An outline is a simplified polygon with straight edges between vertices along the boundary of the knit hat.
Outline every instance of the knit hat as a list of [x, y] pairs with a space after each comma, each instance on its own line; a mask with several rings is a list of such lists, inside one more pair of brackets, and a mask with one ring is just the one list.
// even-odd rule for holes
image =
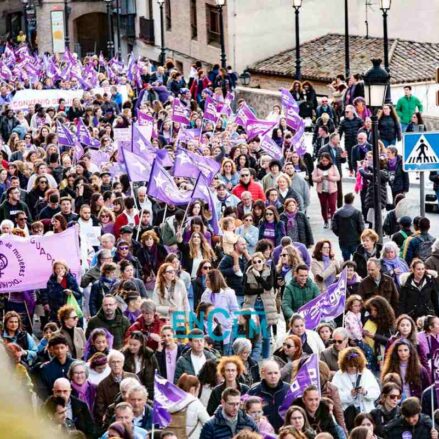
[[408, 216], [402, 216], [399, 220], [399, 224], [404, 227], [410, 227], [412, 223], [412, 221], [410, 217]]

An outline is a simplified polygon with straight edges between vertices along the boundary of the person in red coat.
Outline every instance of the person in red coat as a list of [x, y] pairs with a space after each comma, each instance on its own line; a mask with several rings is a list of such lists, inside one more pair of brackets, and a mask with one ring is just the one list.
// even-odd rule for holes
[[114, 228], [114, 234], [117, 240], [120, 236], [120, 230], [123, 226], [127, 225], [131, 225], [133, 228], [135, 225], [139, 225], [140, 219], [139, 221], [139, 216], [135, 208], [135, 203], [133, 197], [127, 197], [124, 201], [124, 205], [125, 207], [122, 213], [118, 215], [115, 221]]
[[145, 335], [146, 341], [146, 346], [155, 351], [161, 341], [160, 332], [162, 327], [167, 323], [166, 319], [161, 319], [157, 313], [156, 315], [156, 304], [150, 299], [146, 299], [142, 304], [140, 308], [141, 314], [136, 320], [135, 323], [130, 326], [126, 332], [125, 337], [125, 341], [126, 343], [131, 333], [135, 331], [140, 331]]
[[241, 199], [241, 194], [246, 191], [251, 192], [253, 201], [260, 200], [265, 201], [266, 197], [262, 187], [259, 183], [254, 182], [249, 169], [247, 168], [242, 168], [240, 174], [240, 179], [238, 184], [233, 188], [232, 193], [234, 195]]

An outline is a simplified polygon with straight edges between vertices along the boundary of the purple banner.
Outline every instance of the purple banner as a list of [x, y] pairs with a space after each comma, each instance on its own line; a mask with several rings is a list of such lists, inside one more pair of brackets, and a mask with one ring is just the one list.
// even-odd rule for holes
[[262, 137], [267, 133], [272, 130], [277, 123], [276, 121], [269, 121], [257, 119], [251, 119], [247, 121], [246, 129], [247, 135], [247, 141], [249, 141], [256, 137]]
[[266, 153], [272, 157], [277, 160], [281, 160], [282, 158], [282, 150], [274, 141], [268, 133], [261, 138], [261, 144], [260, 142], [261, 147]]
[[248, 106], [246, 103], [243, 103], [237, 112], [235, 119], [235, 122], [239, 125], [240, 125], [245, 129], [246, 129], [248, 121], [251, 120], [257, 120], [256, 116]]
[[178, 98], [174, 98], [172, 105], [172, 121], [175, 122], [180, 123], [184, 125], [188, 125], [190, 121], [189, 120], [187, 116], [187, 111], [185, 107], [183, 105]]
[[18, 292], [43, 288], [47, 288], [47, 282], [53, 272], [52, 265], [55, 260], [62, 260], [66, 262], [74, 275], [79, 279], [81, 267], [78, 232], [76, 227], [70, 227], [64, 232], [48, 236], [38, 236], [34, 235], [28, 238], [23, 238], [11, 235], [2, 236], [0, 243], [0, 293]]
[[323, 318], [336, 318], [344, 312], [346, 296], [346, 286], [347, 284], [346, 269], [340, 274], [338, 281], [330, 286], [326, 291], [299, 308], [298, 312], [304, 317], [306, 329], [315, 329]]
[[291, 405], [292, 405], [295, 399], [301, 397], [307, 386], [314, 385], [320, 390], [319, 355], [318, 354], [313, 354], [301, 365], [297, 374], [293, 380], [282, 404], [279, 408], [279, 413], [282, 418], [285, 418], [286, 413]]
[[220, 116], [220, 115], [213, 99], [208, 96], [205, 101], [205, 105], [204, 110], [203, 119], [206, 120], [210, 121], [216, 124]]
[[283, 88], [280, 89], [281, 94], [282, 106], [285, 111], [287, 108], [291, 108], [297, 113], [299, 113], [299, 106], [296, 101], [292, 95], [287, 89]]
[[126, 149], [121, 149], [122, 153], [130, 181], [134, 182], [145, 181], [149, 181], [149, 177], [151, 173], [152, 162], [148, 161], [141, 156], [137, 154]]
[[221, 165], [215, 160], [209, 157], [204, 157], [181, 148], [178, 148], [175, 159], [174, 170], [174, 175], [180, 177], [197, 178], [200, 172], [205, 176], [209, 184], [220, 170]]

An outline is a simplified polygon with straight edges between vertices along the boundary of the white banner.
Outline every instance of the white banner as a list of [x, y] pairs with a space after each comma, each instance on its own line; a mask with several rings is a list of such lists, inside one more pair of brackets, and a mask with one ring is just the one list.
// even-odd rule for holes
[[16, 111], [21, 110], [27, 110], [30, 105], [41, 104], [44, 108], [51, 107], [58, 108], [59, 99], [64, 98], [66, 106], [71, 106], [74, 98], [82, 98], [84, 91], [82, 90], [68, 90], [52, 89], [50, 90], [21, 90], [17, 91], [12, 100], [10, 106], [10, 108]]

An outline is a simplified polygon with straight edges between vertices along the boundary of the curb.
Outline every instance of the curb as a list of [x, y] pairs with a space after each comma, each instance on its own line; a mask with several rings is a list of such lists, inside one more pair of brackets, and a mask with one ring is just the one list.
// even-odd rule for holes
[[[345, 182], [355, 184], [355, 178], [353, 177], [349, 177], [345, 176], [342, 178], [342, 182]], [[420, 182], [417, 180], [413, 181], [410, 181], [410, 188], [420, 188]], [[426, 186], [426, 190], [428, 190], [427, 187], [427, 183]]]

